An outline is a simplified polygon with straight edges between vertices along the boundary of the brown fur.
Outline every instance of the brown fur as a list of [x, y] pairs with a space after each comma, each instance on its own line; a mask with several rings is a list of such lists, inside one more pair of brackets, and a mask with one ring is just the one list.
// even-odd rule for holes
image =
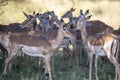
[[[101, 21], [97, 20], [90, 20], [92, 21], [87, 21], [86, 29], [88, 34], [89, 35], [93, 35], [97, 33], [99, 33], [106, 32], [108, 28], [109, 29], [112, 30], [114, 29], [110, 26]], [[77, 31], [77, 39], [81, 39], [80, 31]]]
[[95, 34], [91, 36], [89, 36], [90, 44], [97, 46], [100, 45], [104, 45], [105, 42], [104, 41], [110, 40], [112, 38], [118, 39], [119, 38], [115, 35], [110, 33], [106, 34]]
[[[38, 37], [29, 35], [25, 34], [27, 35], [23, 34], [25, 35], [14, 35], [10, 36], [10, 40], [15, 43], [22, 44], [29, 46], [35, 46], [40, 47], [41, 46], [45, 46], [45, 44], [49, 44], [50, 43], [45, 43], [48, 41], [43, 37]], [[46, 40], [47, 41], [45, 41], [45, 40]], [[36, 42], [37, 42], [37, 43], [36, 44]]]

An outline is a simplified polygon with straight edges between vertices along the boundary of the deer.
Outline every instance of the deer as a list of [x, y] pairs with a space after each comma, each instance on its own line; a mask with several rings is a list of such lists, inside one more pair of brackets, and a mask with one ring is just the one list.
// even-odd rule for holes
[[[71, 39], [66, 37], [67, 38], [64, 38], [62, 43], [60, 47], [61, 48], [63, 48], [64, 55], [68, 55], [69, 56], [67, 57], [65, 56], [64, 58], [65, 60], [69, 58], [68, 57], [72, 57], [72, 52], [69, 48], [70, 43], [72, 42]], [[56, 34], [57, 34], [58, 30], [57, 28], [52, 28], [54, 29], [49, 29], [46, 33], [42, 33], [43, 35], [44, 36], [48, 39], [50, 40], [54, 38], [55, 38]], [[27, 28], [32, 26], [33, 28], [33, 24], [34, 20], [33, 22], [28, 20], [29, 19], [24, 20], [26, 21], [26, 23], [22, 23], [21, 26], [22, 27]], [[69, 23], [69, 27], [67, 24], [67, 26], [63, 26], [65, 27], [72, 32], [74, 32], [74, 30], [72, 29], [76, 28], [72, 26], [70, 27], [69, 28], [70, 24]], [[57, 21], [57, 22], [60, 20], [51, 20], [53, 21]], [[55, 26], [57, 25], [54, 25], [52, 22], [53, 26]], [[36, 14], [37, 16], [40, 14]], [[63, 22], [62, 18], [61, 21]], [[51, 13], [50, 11], [49, 14]], [[31, 17], [33, 18], [35, 17]], [[30, 19], [32, 20], [34, 19]], [[52, 11], [52, 13], [53, 13], [53, 12]], [[39, 25], [39, 24], [38, 23], [38, 25]], [[51, 24], [51, 26], [52, 26], [52, 25]], [[70, 63], [70, 62], [69, 61], [69, 63]]]
[[92, 35], [88, 35], [87, 31], [86, 30], [86, 20], [91, 19], [89, 18], [93, 15], [87, 16], [87, 15], [89, 12], [89, 10], [86, 11], [84, 15], [81, 9], [80, 12], [80, 16], [78, 18], [77, 29], [81, 31], [81, 37], [83, 41], [84, 46], [87, 52], [89, 61], [89, 80], [92, 80], [92, 68], [93, 56], [94, 53], [95, 57], [95, 68], [96, 80], [98, 80], [97, 67], [97, 61], [99, 60], [97, 60], [99, 56], [107, 56], [107, 57], [110, 61], [115, 67], [116, 76], [115, 77], [116, 80], [120, 80], [120, 65], [116, 59], [114, 55], [119, 53], [117, 53], [119, 49], [119, 43], [118, 36], [117, 36], [112, 33], [102, 34], [100, 35], [96, 34]]
[[48, 12], [48, 16], [49, 14], [51, 18], [50, 18], [49, 22], [52, 27], [53, 25], [54, 30], [56, 27], [53, 23], [55, 21], [59, 21], [58, 16], [57, 18], [57, 14], [56, 16], [54, 11], [50, 11], [50, 13], [48, 10], [47, 14]]
[[[7, 25], [4, 25], [4, 24], [0, 24], [0, 31], [4, 33], [12, 32], [11, 33], [28, 33], [29, 32], [29, 34], [33, 33], [35, 37], [36, 35], [38, 35], [38, 33], [39, 33], [39, 35], [42, 34], [36, 31], [35, 33], [34, 31], [30, 31], [31, 29], [25, 28], [24, 29], [20, 27], [20, 25], [21, 23], [11, 23]], [[3, 59], [2, 61], [4, 62], [4, 59], [8, 56], [7, 54], [8, 53], [7, 50], [0, 44], [0, 49], [1, 49], [3, 56], [2, 56], [2, 59]], [[12, 68], [11, 68], [12, 66], [11, 65], [9, 67], [12, 72]], [[29, 15], [29, 19], [28, 20], [30, 19], [31, 16]], [[34, 11], [33, 13], [35, 13]], [[24, 12], [23, 12], [24, 13]], [[24, 14], [25, 15], [25, 14]], [[29, 31], [30, 31], [30, 32]], [[14, 62], [13, 62], [14, 63]]]
[[[74, 52], [73, 56], [75, 57], [75, 59], [78, 67], [80, 63], [81, 65], [82, 63], [82, 51], [81, 53], [82, 50], [80, 46], [80, 56], [79, 58], [78, 48], [79, 44], [81, 46], [82, 45], [81, 42], [81, 36], [79, 35], [80, 33], [80, 31], [76, 30], [76, 34], [73, 39], [73, 54]], [[70, 19], [68, 20], [70, 21], [66, 24], [65, 25], [65, 26], [69, 26], [70, 24], [70, 27], [72, 22], [72, 26], [76, 27], [77, 22], [77, 18], [73, 16], [73, 12], [77, 9], [73, 8], [72, 8], [69, 10], [64, 14], [62, 16], [63, 19], [66, 18]], [[80, 42], [80, 44], [77, 43]], [[78, 42], [78, 40], [79, 40], [79, 41]], [[79, 61], [79, 59], [80, 59], [80, 60]]]
[[[6, 25], [0, 24], [0, 31], [4, 33], [10, 32], [14, 32], [12, 33], [16, 32], [27, 31], [25, 30], [26, 29], [22, 30], [19, 25], [21, 24], [19, 23], [13, 23]], [[0, 48], [3, 54], [3, 60], [4, 62], [4, 58], [7, 56], [7, 52], [5, 48], [0, 44]]]
[[[99, 20], [89, 20], [91, 21], [87, 21], [86, 24], [88, 34], [91, 35], [98, 33], [100, 33], [104, 32], [104, 30], [108, 30], [108, 31], [113, 33], [114, 31], [114, 29], [110, 26]], [[105, 31], [105, 32], [106, 32], [107, 31]]]
[[[5, 60], [5, 66], [3, 74], [3, 76], [6, 76], [7, 74], [7, 72], [9, 64], [13, 59], [14, 57], [15, 59], [16, 54], [17, 56], [19, 52], [23, 52], [28, 55], [31, 56], [37, 57], [36, 56], [43, 58], [46, 65], [47, 71], [49, 73], [45, 73], [47, 77], [49, 74], [49, 79], [52, 80], [52, 76], [51, 71], [52, 73], [51, 66], [53, 64], [50, 64], [54, 62], [52, 61], [55, 54], [55, 51], [58, 49], [62, 42], [64, 37], [70, 37], [74, 35], [64, 27], [63, 28], [62, 21], [60, 24], [56, 22], [54, 24], [59, 28], [58, 31], [56, 38], [55, 37], [52, 41], [42, 37], [43, 38], [39, 37], [32, 36], [25, 34], [21, 35], [17, 34], [13, 33], [15, 34], [9, 34], [3, 35], [1, 32], [0, 37], [0, 43], [6, 48], [8, 52], [8, 56]], [[26, 40], [27, 38], [27, 42]]]
[[42, 33], [46, 33], [48, 30], [53, 28], [54, 27], [50, 24], [49, 20], [49, 16], [48, 12], [46, 12], [42, 14], [37, 13], [36, 16], [40, 21], [39, 25], [42, 31]]
[[66, 12], [66, 13], [62, 15], [62, 18], [69, 18], [69, 21], [72, 17], [73, 19], [73, 14], [72, 14], [76, 9], [75, 8], [71, 8], [71, 9]]

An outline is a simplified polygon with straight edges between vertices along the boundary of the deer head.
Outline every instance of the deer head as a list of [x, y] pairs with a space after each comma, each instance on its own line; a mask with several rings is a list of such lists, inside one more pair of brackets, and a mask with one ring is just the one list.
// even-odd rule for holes
[[73, 18], [73, 16], [72, 12], [73, 12], [77, 9], [74, 8], [72, 8], [66, 12], [62, 17], [63, 18]]
[[33, 15], [29, 15], [24, 12], [23, 13], [26, 17], [27, 19], [21, 23], [20, 27], [23, 28], [34, 26], [33, 29], [35, 29], [37, 23], [35, 14], [35, 10], [33, 13]]
[[80, 11], [80, 15], [78, 16], [77, 29], [80, 30], [81, 30], [82, 26], [80, 25], [86, 25], [86, 20], [89, 20], [90, 19], [92, 15], [86, 16], [89, 14], [89, 10], [86, 11], [84, 15], [81, 9]]

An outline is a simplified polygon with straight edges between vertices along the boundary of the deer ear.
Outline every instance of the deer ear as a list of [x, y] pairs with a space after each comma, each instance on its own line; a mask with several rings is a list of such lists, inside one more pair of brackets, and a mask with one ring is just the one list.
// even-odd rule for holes
[[35, 13], [37, 12], [33, 11], [33, 15], [35, 15]]
[[24, 11], [23, 13], [26, 17], [27, 19], [28, 17], [28, 16]]
[[71, 8], [71, 11], [75, 11], [77, 9], [75, 8]]
[[80, 11], [80, 15], [83, 15], [83, 13], [81, 9]]
[[87, 17], [86, 16], [85, 20], [89, 20], [90, 19], [92, 15], [91, 15]]
[[86, 9], [85, 16], [89, 13], [89, 8], [87, 11]]

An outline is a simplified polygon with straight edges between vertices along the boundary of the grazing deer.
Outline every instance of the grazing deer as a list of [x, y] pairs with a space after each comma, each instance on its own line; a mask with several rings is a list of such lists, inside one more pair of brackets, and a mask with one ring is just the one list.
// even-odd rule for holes
[[84, 15], [81, 9], [80, 11], [80, 15], [78, 19], [77, 28], [77, 29], [81, 31], [81, 36], [83, 41], [84, 47], [85, 47], [88, 54], [89, 62], [89, 80], [92, 80], [92, 66], [93, 58], [93, 54], [95, 54], [95, 68], [96, 76], [96, 80], [98, 80], [97, 69], [97, 62], [98, 56], [107, 56], [107, 57], [110, 61], [115, 67], [116, 75], [116, 80], [120, 80], [120, 65], [116, 59], [114, 55], [119, 53], [117, 53], [119, 49], [119, 43], [118, 36], [115, 35], [111, 33], [103, 34], [100, 35], [96, 34], [92, 35], [88, 35], [88, 33], [86, 31], [86, 20], [90, 18], [91, 16], [91, 15], [87, 17], [86, 16], [89, 12], [89, 10], [86, 11]]
[[[54, 40], [49, 40], [45, 38], [41, 37], [43, 38], [39, 37], [32, 36], [25, 34], [21, 35], [17, 34], [9, 34], [3, 35], [3, 33], [0, 34], [0, 43], [6, 48], [8, 52], [8, 56], [5, 60], [5, 66], [3, 74], [4, 76], [7, 75], [7, 72], [9, 64], [12, 60], [19, 52], [23, 52], [28, 55], [38, 57], [36, 56], [43, 58], [45, 62], [49, 76], [49, 79], [52, 80], [51, 69], [51, 63], [53, 63], [52, 59], [53, 59], [55, 52], [59, 47], [60, 46], [62, 42], [64, 37], [70, 37], [74, 35], [70, 32], [64, 27], [63, 27], [62, 23], [60, 24], [59, 25], [56, 21], [55, 24], [55, 25], [59, 27], [58, 32], [56, 38], [52, 39]], [[47, 77], [47, 72], [46, 75]]]

